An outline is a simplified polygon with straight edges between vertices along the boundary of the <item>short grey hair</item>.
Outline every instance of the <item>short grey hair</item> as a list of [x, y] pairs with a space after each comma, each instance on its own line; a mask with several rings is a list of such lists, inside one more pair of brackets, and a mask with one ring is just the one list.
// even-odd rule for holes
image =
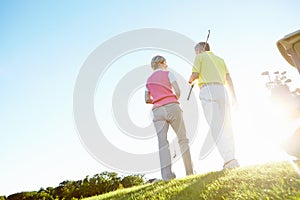
[[[210, 47], [208, 43], [204, 42], [199, 42], [195, 47], [195, 51], [199, 50], [210, 51]], [[205, 46], [205, 50], [204, 48]]]
[[151, 61], [151, 66], [153, 70], [157, 69], [160, 63], [164, 63], [166, 60], [163, 56], [157, 55], [158, 56], [154, 56]]

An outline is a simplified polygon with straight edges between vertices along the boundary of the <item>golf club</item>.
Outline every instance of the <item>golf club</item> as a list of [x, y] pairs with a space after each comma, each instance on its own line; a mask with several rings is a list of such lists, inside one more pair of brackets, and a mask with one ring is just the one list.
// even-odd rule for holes
[[[190, 87], [189, 93], [187, 99], [188, 100], [189, 100], [191, 93], [195, 83], [192, 83]], [[208, 34], [206, 39], [205, 44], [203, 48], [203, 50], [205, 50], [207, 43], [208, 40], [210, 35], [210, 30], [208, 30]]]

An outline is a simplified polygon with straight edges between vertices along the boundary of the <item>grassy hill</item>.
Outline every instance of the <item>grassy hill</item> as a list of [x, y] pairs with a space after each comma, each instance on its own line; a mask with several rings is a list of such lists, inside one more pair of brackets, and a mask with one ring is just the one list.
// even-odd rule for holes
[[227, 199], [251, 199], [255, 200], [260, 199], [281, 199], [286, 200], [291, 199], [295, 200], [300, 198], [300, 175], [299, 173], [300, 161], [296, 161], [294, 162], [287, 162], [269, 163], [262, 165], [243, 167], [235, 169], [212, 172], [200, 175], [195, 175], [180, 179], [176, 179], [169, 181], [162, 181], [152, 184], [146, 184], [142, 186], [119, 190], [98, 196], [87, 198], [84, 200], [117, 200], [115, 199], [126, 200], [130, 199], [135, 200], [156, 199], [189, 200], [206, 199], [210, 200]]

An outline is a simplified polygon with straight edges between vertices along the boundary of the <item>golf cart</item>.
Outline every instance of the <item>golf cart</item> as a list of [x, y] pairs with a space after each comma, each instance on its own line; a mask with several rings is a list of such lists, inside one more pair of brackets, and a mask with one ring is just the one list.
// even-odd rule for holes
[[300, 75], [300, 30], [297, 31], [287, 35], [283, 38], [281, 39], [277, 42], [277, 46], [281, 54], [289, 64], [297, 68], [297, 69]]
[[[281, 54], [285, 59], [291, 66], [296, 67], [300, 76], [300, 30], [297, 31], [287, 35], [283, 38], [278, 41], [277, 42], [277, 46]], [[285, 94], [284, 98], [288, 96], [289, 102], [293, 110], [294, 116], [292, 117], [299, 118], [300, 116], [300, 89], [298, 88], [293, 92], [289, 92], [289, 91], [285, 86], [285, 89], [278, 89], [278, 90], [277, 94], [275, 91], [274, 95], [281, 94]], [[287, 153], [300, 159], [300, 125], [289, 139], [286, 144], [285, 149]], [[282, 75], [281, 78], [284, 79], [284, 75]], [[273, 87], [276, 88], [280, 88], [278, 87]], [[272, 85], [269, 86], [272, 87]], [[290, 95], [287, 94], [289, 93]]]

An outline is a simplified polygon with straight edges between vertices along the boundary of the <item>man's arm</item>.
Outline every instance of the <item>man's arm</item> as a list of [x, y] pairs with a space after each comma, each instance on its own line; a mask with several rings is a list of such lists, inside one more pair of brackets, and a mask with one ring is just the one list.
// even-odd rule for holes
[[227, 73], [226, 76], [226, 81], [230, 92], [232, 97], [233, 103], [233, 105], [238, 105], [237, 99], [236, 96], [234, 87], [231, 77], [229, 73]]
[[189, 80], [189, 84], [192, 84], [194, 80], [198, 79], [199, 77], [199, 73], [197, 72], [192, 72], [192, 73]]
[[152, 104], [153, 103], [152, 100], [151, 96], [149, 91], [145, 91], [145, 103], [148, 104]]

